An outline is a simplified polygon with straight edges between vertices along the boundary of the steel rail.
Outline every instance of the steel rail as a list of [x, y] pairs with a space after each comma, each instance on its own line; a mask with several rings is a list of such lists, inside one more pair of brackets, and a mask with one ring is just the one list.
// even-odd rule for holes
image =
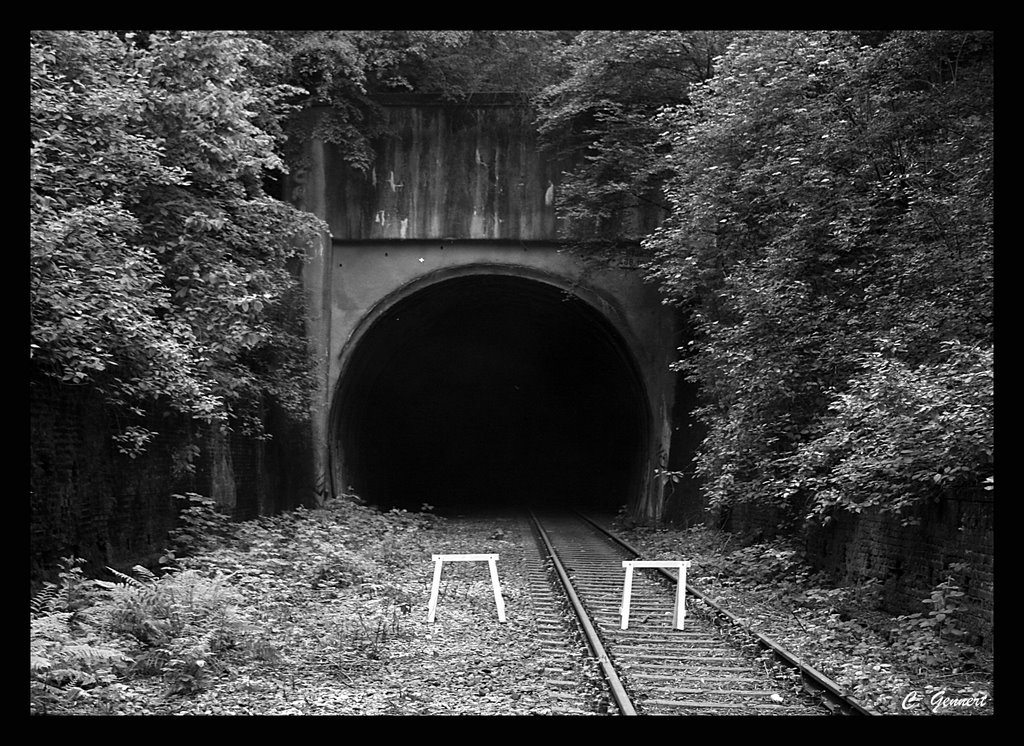
[[539, 536], [543, 542], [575, 613], [583, 629], [584, 635], [601, 668], [612, 697], [620, 713], [627, 716], [634, 716], [638, 714], [618, 674], [601, 642], [600, 638], [575, 590], [569, 577], [556, 553], [546, 532], [533, 512], [529, 511], [530, 518]]
[[[879, 713], [867, 707], [849, 693], [836, 682], [804, 661], [771, 638], [750, 628], [745, 622], [713, 601], [705, 594], [687, 582], [685, 588], [686, 592], [705, 603], [714, 611], [753, 637], [764, 648], [768, 649], [781, 661], [799, 671], [804, 681], [809, 683], [825, 695], [829, 709], [845, 714], [879, 716]], [[577, 511], [578, 515], [609, 538], [637, 556], [642, 556], [642, 552], [634, 547], [602, 525], [584, 514]], [[677, 577], [664, 568], [655, 568], [664, 576], [673, 582], [679, 582]]]

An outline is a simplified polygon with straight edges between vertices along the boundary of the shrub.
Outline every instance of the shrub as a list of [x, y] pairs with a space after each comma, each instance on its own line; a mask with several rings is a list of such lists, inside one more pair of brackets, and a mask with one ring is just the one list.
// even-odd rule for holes
[[180, 525], [169, 533], [172, 546], [169, 556], [179, 555], [192, 556], [213, 548], [219, 543], [236, 537], [236, 527], [229, 516], [219, 510], [215, 501], [194, 493], [186, 493], [182, 495], [173, 495], [183, 506], [179, 515]]
[[955, 582], [952, 573], [964, 566], [956, 562], [948, 569], [952, 572], [945, 580], [934, 587], [928, 598], [921, 600], [930, 610], [897, 617], [889, 634], [895, 651], [910, 664], [917, 666], [952, 668], [962, 665], [971, 652], [968, 647], [962, 644], [966, 634], [959, 619], [964, 593]]

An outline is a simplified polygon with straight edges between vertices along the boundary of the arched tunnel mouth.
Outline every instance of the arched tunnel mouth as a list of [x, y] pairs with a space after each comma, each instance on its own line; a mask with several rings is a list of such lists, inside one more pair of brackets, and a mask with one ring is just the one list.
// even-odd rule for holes
[[332, 417], [332, 450], [344, 482], [335, 491], [351, 492], [382, 509], [423, 510], [425, 505], [442, 515], [457, 512], [550, 507], [615, 511], [636, 497], [643, 482], [650, 416], [641, 376], [620, 332], [589, 303], [552, 283], [512, 275], [475, 274], [437, 281], [398, 300], [380, 314], [359, 337], [342, 374]]

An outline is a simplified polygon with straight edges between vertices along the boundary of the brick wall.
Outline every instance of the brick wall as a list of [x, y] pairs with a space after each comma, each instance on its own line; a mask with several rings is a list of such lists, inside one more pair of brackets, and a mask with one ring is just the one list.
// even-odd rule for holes
[[[905, 526], [896, 518], [878, 511], [840, 515], [830, 526], [810, 528], [806, 533], [808, 556], [817, 567], [825, 570], [841, 584], [854, 584], [876, 577], [884, 583], [885, 609], [897, 615], [925, 611], [929, 608], [922, 603], [935, 586], [951, 577], [965, 594], [961, 621], [978, 635], [989, 636], [993, 622], [994, 514], [992, 501], [946, 499], [923, 507], [917, 512], [918, 524]], [[950, 571], [950, 565], [965, 563], [965, 569]]]
[[277, 416], [271, 426], [279, 429], [278, 437], [266, 442], [235, 434], [219, 437], [208, 434], [199, 440], [203, 446], [194, 475], [173, 475], [172, 453], [185, 439], [185, 425], [164, 417], [151, 427], [162, 434], [151, 442], [145, 454], [134, 460], [118, 452], [111, 438], [118, 426], [101, 400], [84, 387], [63, 386], [44, 379], [30, 383], [30, 530], [31, 578], [34, 583], [51, 576], [60, 558], [74, 554], [88, 560], [87, 571], [97, 571], [108, 565], [119, 568], [152, 561], [167, 547], [167, 534], [176, 525], [178, 506], [173, 493], [194, 492], [212, 497], [239, 520], [311, 503], [312, 477], [302, 472], [309, 469], [313, 459], [303, 451], [310, 438], [302, 438], [303, 428]]
[[[875, 578], [883, 583], [885, 610], [893, 614], [924, 612], [931, 608], [922, 603], [936, 586], [951, 576], [965, 594], [961, 617], [964, 627], [990, 644], [993, 624], [994, 508], [992, 501], [979, 495], [963, 499], [947, 499], [923, 506], [916, 512], [917, 524], [905, 526], [896, 518], [876, 510], [839, 514], [826, 526], [810, 525], [798, 530], [806, 548], [808, 559], [814, 567], [825, 572], [839, 585], [851, 585]], [[746, 506], [732, 511], [727, 524], [729, 530], [772, 537], [784, 530], [785, 518], [780, 511]], [[952, 571], [948, 568], [955, 563], [966, 563], [964, 569]]]
[[32, 574], [34, 580], [49, 572], [61, 557], [74, 554], [85, 558], [92, 564], [117, 566], [136, 558], [143, 559], [159, 549], [176, 516], [170, 494], [195, 489], [195, 481], [170, 478], [170, 438], [156, 439], [146, 456], [135, 461], [117, 452], [110, 437], [115, 427], [102, 403], [84, 387], [66, 387], [46, 381], [32, 381], [30, 388], [30, 531]]

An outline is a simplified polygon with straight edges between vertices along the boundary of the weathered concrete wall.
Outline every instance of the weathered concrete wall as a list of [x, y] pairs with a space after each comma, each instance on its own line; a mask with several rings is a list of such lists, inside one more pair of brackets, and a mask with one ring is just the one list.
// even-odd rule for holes
[[379, 143], [376, 162], [366, 174], [354, 171], [345, 164], [334, 149], [326, 148], [316, 169], [322, 172], [323, 185], [330, 197], [324, 201], [324, 215], [336, 240], [437, 238], [538, 240], [555, 238], [554, 191], [555, 167], [540, 156], [530, 112], [518, 106], [447, 106], [443, 105], [385, 106], [388, 123], [394, 134]]
[[[595, 306], [621, 334], [647, 375], [647, 382], [652, 392], [674, 382], [674, 375], [667, 369], [676, 351], [672, 345], [673, 319], [652, 288], [631, 273], [590, 271], [555, 245], [524, 245], [519, 243], [462, 241], [446, 242], [397, 242], [337, 242], [333, 249], [333, 281], [328, 388], [332, 391], [336, 388], [346, 347], [366, 317], [405, 289], [465, 273], [508, 273], [564, 286]], [[671, 392], [664, 392], [666, 401], [671, 402]]]
[[[305, 168], [291, 177], [288, 192], [293, 203], [318, 215], [328, 223], [332, 241], [311, 249], [304, 273], [311, 310], [309, 327], [318, 358], [327, 362], [318, 379], [319, 391], [313, 408], [319, 465], [340, 490], [344, 477], [332, 471], [329, 413], [347, 359], [363, 331], [382, 309], [428, 284], [465, 273], [504, 273], [550, 283], [574, 293], [600, 311], [623, 339], [643, 377], [651, 410], [649, 472], [665, 459], [671, 448], [671, 420], [676, 376], [669, 368], [678, 346], [675, 320], [655, 292], [630, 271], [594, 271], [559, 249], [554, 203], [558, 166], [545, 160], [538, 146], [531, 113], [522, 107], [497, 105], [443, 105], [420, 103], [384, 107], [394, 135], [380, 141], [374, 166], [364, 174], [348, 167], [335, 147], [321, 142], [308, 142]], [[651, 480], [637, 497], [650, 518], [661, 517], [661, 485]]]
[[[648, 471], [653, 471], [661, 454], [670, 449], [671, 429], [670, 422], [675, 390], [675, 375], [669, 368], [675, 353], [675, 320], [653, 289], [632, 273], [589, 270], [571, 256], [560, 251], [557, 246], [491, 241], [394, 242], [338, 242], [333, 249], [333, 281], [329, 367], [326, 384], [329, 392], [336, 392], [350, 355], [376, 317], [399, 300], [435, 282], [474, 273], [503, 274], [544, 282], [569, 291], [594, 307], [621, 336], [643, 378], [652, 420]], [[652, 481], [636, 499], [649, 505], [649, 517], [660, 517], [660, 485]], [[344, 484], [343, 475], [334, 475], [337, 484]]]

